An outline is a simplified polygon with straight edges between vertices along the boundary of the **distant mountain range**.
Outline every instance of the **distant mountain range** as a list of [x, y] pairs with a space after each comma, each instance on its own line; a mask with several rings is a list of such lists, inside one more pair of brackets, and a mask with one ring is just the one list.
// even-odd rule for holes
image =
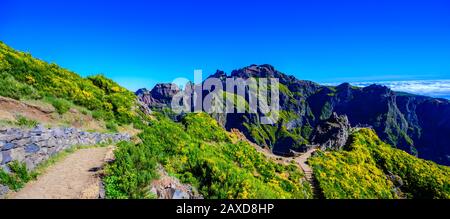
[[[371, 86], [369, 85], [376, 84], [386, 86], [390, 88], [395, 91], [402, 92], [412, 93], [413, 94], [427, 96], [438, 98], [450, 99], [450, 80], [446, 79], [440, 80], [430, 80], [406, 80], [384, 81], [380, 81], [358, 82], [352, 82], [351, 84], [355, 86], [362, 87]], [[328, 83], [327, 85], [331, 85], [335, 86], [340, 84], [334, 83]]]
[[[228, 130], [238, 129], [252, 141], [262, 146], [270, 147], [274, 153], [285, 153], [292, 150], [298, 150], [311, 143], [312, 133], [320, 122], [328, 119], [334, 112], [340, 115], [346, 115], [352, 127], [372, 127], [382, 140], [420, 158], [427, 159], [443, 165], [450, 165], [450, 100], [417, 95], [403, 92], [396, 92], [385, 86], [375, 84], [364, 87], [358, 87], [345, 83], [335, 86], [325, 86], [310, 81], [300, 80], [292, 76], [287, 75], [266, 64], [267, 65], [253, 65], [232, 71], [230, 75], [220, 70], [209, 77], [217, 78], [225, 82], [225, 78], [236, 77], [248, 78], [253, 77], [257, 78], [274, 77], [280, 80], [280, 96], [281, 118], [276, 125], [266, 125], [259, 122], [261, 114], [239, 113], [211, 115]], [[140, 100], [152, 108], [163, 108], [169, 105], [173, 96], [181, 90], [172, 88], [171, 84], [158, 84], [151, 90], [141, 89], [136, 92]]]

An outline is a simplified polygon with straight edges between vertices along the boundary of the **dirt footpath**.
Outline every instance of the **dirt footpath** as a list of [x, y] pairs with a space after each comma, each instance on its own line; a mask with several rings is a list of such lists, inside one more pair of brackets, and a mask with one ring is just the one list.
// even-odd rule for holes
[[29, 183], [22, 189], [18, 192], [11, 194], [8, 198], [17, 199], [96, 199], [100, 197], [101, 185], [99, 174], [104, 164], [111, 156], [113, 148], [111, 147], [102, 147], [96, 148], [81, 149], [68, 156], [47, 169], [45, 173], [37, 178], [38, 179]]

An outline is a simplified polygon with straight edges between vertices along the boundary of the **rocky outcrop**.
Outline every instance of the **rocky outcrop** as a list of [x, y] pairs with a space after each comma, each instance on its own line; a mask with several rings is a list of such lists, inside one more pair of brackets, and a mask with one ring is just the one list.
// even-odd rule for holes
[[351, 126], [348, 120], [347, 116], [343, 115], [339, 116], [335, 113], [333, 113], [330, 118], [318, 124], [312, 135], [312, 139], [311, 140], [313, 144], [319, 145], [322, 150], [329, 149], [340, 149], [346, 144], [348, 139]]
[[172, 98], [177, 94], [180, 90], [177, 85], [169, 83], [162, 83], [158, 84], [150, 91], [144, 88], [137, 91], [136, 90], [136, 94], [141, 102], [149, 106], [156, 108], [161, 108], [165, 106], [170, 106]]
[[151, 183], [151, 192], [156, 195], [158, 199], [203, 199], [203, 196], [198, 193], [191, 185], [183, 184], [176, 178], [171, 176], [165, 171], [163, 167], [159, 165], [157, 169], [160, 176], [159, 179], [155, 180]]

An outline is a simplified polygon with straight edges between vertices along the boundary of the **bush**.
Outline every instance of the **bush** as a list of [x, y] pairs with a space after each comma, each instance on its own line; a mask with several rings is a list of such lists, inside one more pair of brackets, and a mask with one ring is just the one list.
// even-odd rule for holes
[[100, 111], [93, 111], [92, 113], [92, 117], [95, 119], [100, 120], [109, 121], [113, 119], [114, 119], [114, 114], [112, 112], [108, 111], [98, 110]]
[[19, 115], [16, 119], [16, 123], [15, 124], [19, 126], [24, 127], [32, 128], [37, 126], [38, 124], [39, 123], [35, 120], [29, 119], [23, 116]]
[[6, 173], [4, 170], [0, 169], [0, 184], [6, 185], [7, 186], [11, 189], [15, 191], [17, 191], [22, 188], [27, 182], [35, 178], [35, 174], [30, 174], [27, 170], [26, 165], [17, 161], [15, 161], [8, 163], [8, 165], [11, 170], [11, 173]]
[[72, 103], [64, 99], [51, 97], [47, 97], [46, 100], [47, 101], [52, 104], [52, 105], [60, 115], [64, 114], [69, 111], [72, 105]]
[[119, 199], [130, 198], [147, 198], [151, 196], [147, 188], [151, 180], [157, 178], [156, 166], [156, 162], [150, 151], [143, 145], [135, 145], [129, 142], [122, 142], [118, 144], [118, 148], [115, 152], [115, 162], [107, 166], [105, 171], [106, 175], [104, 179], [106, 196], [109, 198]]
[[0, 73], [0, 96], [2, 96], [12, 98], [17, 100], [24, 99], [36, 99], [41, 98], [39, 94], [32, 86], [16, 81], [14, 77], [8, 74], [4, 73]]
[[113, 121], [108, 121], [107, 123], [106, 121], [106, 125], [105, 123], [107, 129], [113, 132], [117, 132], [118, 131], [117, 127], [118, 129], [118, 125]]

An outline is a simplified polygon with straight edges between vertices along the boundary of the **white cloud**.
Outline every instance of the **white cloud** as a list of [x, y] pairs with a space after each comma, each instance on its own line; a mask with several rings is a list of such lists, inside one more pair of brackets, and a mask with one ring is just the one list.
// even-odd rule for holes
[[361, 82], [352, 82], [351, 85], [363, 87], [368, 86], [372, 84], [378, 84], [386, 86], [390, 88], [395, 91], [401, 91], [410, 93], [415, 94], [435, 97], [444, 98], [450, 99], [450, 80], [406, 80], [402, 81], [383, 81]]

